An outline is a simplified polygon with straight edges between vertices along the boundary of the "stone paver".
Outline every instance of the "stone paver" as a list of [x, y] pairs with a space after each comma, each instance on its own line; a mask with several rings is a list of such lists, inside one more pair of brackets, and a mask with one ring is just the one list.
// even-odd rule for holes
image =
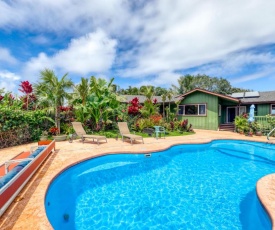
[[[58, 174], [71, 165], [89, 158], [107, 154], [122, 153], [139, 153], [152, 152], [166, 149], [175, 144], [188, 143], [205, 143], [217, 139], [239, 139], [246, 140], [267, 142], [266, 137], [248, 137], [231, 132], [223, 132], [204, 130], [196, 130], [196, 134], [187, 136], [169, 137], [159, 139], [149, 138], [144, 138], [144, 144], [136, 143], [132, 145], [128, 142], [123, 142], [120, 140], [108, 139], [108, 143], [102, 143], [99, 145], [88, 141], [83, 144], [77, 139], [73, 143], [65, 142], [56, 142], [56, 151], [52, 153], [16, 198], [15, 200], [3, 215], [0, 220], [0, 229], [18, 229], [47, 230], [52, 228], [47, 219], [44, 207], [44, 200], [47, 188], [50, 183]], [[275, 214], [275, 174], [271, 174], [258, 181], [257, 186], [257, 191], [260, 198], [274, 221]], [[0, 164], [3, 164], [6, 160], [10, 159], [22, 151], [30, 150], [30, 146], [38, 145], [35, 143], [0, 150]], [[275, 140], [270, 142], [275, 143]]]

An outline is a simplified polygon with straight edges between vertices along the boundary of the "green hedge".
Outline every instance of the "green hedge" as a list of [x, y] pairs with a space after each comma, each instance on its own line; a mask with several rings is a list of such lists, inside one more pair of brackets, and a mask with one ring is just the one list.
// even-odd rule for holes
[[15, 110], [7, 108], [0, 108], [0, 132], [3, 132], [11, 130], [19, 129], [27, 126], [29, 129], [31, 136], [31, 140], [34, 141], [38, 140], [43, 130], [47, 130], [53, 125], [52, 120], [46, 113], [46, 112], [41, 110], [29, 111]]

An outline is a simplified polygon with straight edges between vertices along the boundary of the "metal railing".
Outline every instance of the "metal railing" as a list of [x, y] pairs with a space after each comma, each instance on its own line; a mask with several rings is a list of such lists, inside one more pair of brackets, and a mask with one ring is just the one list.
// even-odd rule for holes
[[275, 131], [275, 128], [273, 128], [267, 135], [267, 139], [270, 140], [269, 138], [271, 134]]
[[272, 128], [271, 124], [268, 121], [268, 120], [267, 116], [254, 116], [255, 121], [259, 124], [261, 131], [266, 134], [269, 133]]

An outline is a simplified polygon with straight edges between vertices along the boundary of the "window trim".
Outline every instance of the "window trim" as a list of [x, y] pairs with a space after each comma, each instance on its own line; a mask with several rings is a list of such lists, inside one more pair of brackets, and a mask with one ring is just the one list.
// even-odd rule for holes
[[[184, 114], [181, 114], [179, 113], [180, 116], [190, 116], [199, 117], [197, 116], [203, 117], [207, 116], [207, 103], [193, 103], [191, 104], [183, 104], [178, 106], [180, 107], [184, 107], [183, 109], [184, 113]], [[195, 115], [194, 113], [194, 115], [190, 114], [185, 114], [186, 109], [185, 111], [185, 106], [189, 106], [191, 105], [197, 105], [198, 107], [198, 114]], [[204, 105], [205, 107], [205, 114], [199, 114], [199, 110], [200, 112], [199, 107], [200, 105]]]
[[270, 114], [273, 116], [275, 116], [275, 112], [273, 115], [272, 112], [272, 107], [273, 105], [275, 109], [275, 104], [271, 104], [270, 107]]
[[[247, 110], [246, 106], [238, 106], [237, 115], [238, 116], [242, 115], [243, 113], [246, 114], [247, 112]], [[241, 113], [241, 109], [243, 109], [244, 107], [244, 111], [245, 112]]]

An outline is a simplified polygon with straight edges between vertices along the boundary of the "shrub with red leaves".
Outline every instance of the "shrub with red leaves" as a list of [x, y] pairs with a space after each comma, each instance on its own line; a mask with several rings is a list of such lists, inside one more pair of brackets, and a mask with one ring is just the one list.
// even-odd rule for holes
[[156, 104], [157, 103], [157, 99], [156, 98], [153, 100], [153, 104]]
[[245, 112], [242, 116], [242, 117], [247, 119], [248, 118], [248, 114], [246, 113]]
[[28, 94], [32, 93], [33, 89], [32, 86], [33, 85], [28, 82], [30, 81], [22, 81], [20, 85], [18, 85], [22, 88], [19, 88], [19, 91], [24, 92], [22, 93]]
[[156, 115], [151, 115], [150, 118], [152, 121], [154, 125], [159, 124], [160, 120], [161, 122], [162, 116], [161, 115], [155, 114]]
[[33, 107], [30, 109], [34, 109], [34, 104], [37, 100], [37, 98], [34, 94], [30, 94], [27, 98], [26, 94], [25, 96], [21, 96], [20, 98], [23, 103], [22, 107], [23, 109], [27, 109], [27, 105], [28, 103], [28, 107]]
[[129, 103], [130, 105], [128, 107], [128, 114], [135, 115], [139, 114], [140, 110], [142, 107], [139, 103], [139, 99], [136, 97], [132, 99]]
[[173, 131], [175, 127], [175, 125], [173, 121], [171, 121], [170, 124], [170, 126], [172, 130]]
[[73, 107], [71, 106], [60, 106], [59, 109], [62, 113], [63, 112], [72, 111], [73, 109]]
[[184, 119], [186, 120], [181, 121], [179, 125], [180, 129], [183, 130], [187, 130], [188, 120], [189, 119]]
[[0, 101], [2, 101], [4, 97], [5, 96], [0, 95]]
[[51, 127], [49, 130], [49, 132], [53, 135], [57, 135], [58, 133], [58, 128], [56, 127]]

